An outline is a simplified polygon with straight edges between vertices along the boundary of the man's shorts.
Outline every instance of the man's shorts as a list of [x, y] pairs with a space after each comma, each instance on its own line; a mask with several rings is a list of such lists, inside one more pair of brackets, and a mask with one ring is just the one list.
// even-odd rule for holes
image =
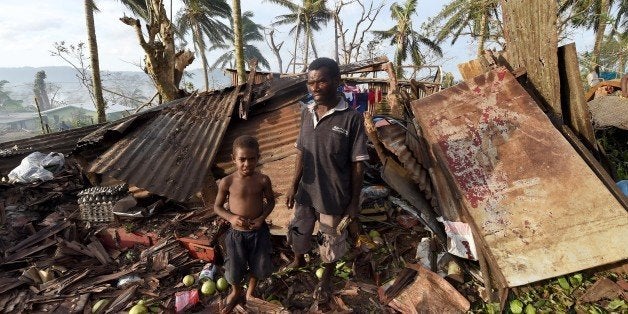
[[226, 267], [225, 278], [231, 284], [235, 284], [240, 285], [249, 273], [257, 279], [264, 279], [272, 274], [273, 269], [271, 257], [272, 251], [272, 244], [268, 225], [264, 223], [259, 229], [251, 231], [241, 231], [230, 228], [226, 234], [225, 239], [226, 255], [225, 269]]
[[299, 204], [295, 204], [295, 209], [294, 216], [288, 227], [289, 228], [287, 236], [288, 243], [292, 246], [293, 252], [297, 254], [304, 254], [310, 251], [311, 245], [312, 233], [314, 229], [315, 222], [319, 220], [319, 237], [318, 241], [321, 260], [325, 263], [329, 263], [337, 261], [345, 255], [349, 248], [347, 241], [348, 232], [344, 230], [339, 234], [336, 233], [336, 228], [344, 216], [327, 215], [319, 213], [312, 207]]

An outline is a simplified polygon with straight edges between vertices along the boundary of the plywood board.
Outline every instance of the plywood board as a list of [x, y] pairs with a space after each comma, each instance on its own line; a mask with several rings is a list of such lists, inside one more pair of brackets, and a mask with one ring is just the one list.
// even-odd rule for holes
[[507, 70], [500, 68], [461, 84], [412, 103], [413, 112], [425, 137], [436, 152], [443, 157], [443, 168], [453, 179], [455, 187], [462, 197], [462, 203], [482, 245], [487, 248], [488, 260], [504, 279], [501, 284], [512, 287], [626, 259], [628, 258], [628, 213], [569, 144], [532, 99]]

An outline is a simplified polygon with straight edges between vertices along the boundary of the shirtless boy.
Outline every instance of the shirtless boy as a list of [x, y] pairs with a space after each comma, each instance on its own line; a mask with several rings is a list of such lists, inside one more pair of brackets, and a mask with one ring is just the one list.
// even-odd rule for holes
[[[220, 180], [214, 210], [219, 216], [230, 222], [231, 226], [225, 237], [226, 257], [225, 266], [226, 270], [225, 277], [232, 287], [231, 293], [227, 297], [222, 313], [228, 313], [235, 307], [240, 300], [243, 281], [248, 273], [250, 277], [246, 295], [247, 300], [252, 298], [258, 279], [263, 279], [272, 273], [272, 266], [271, 255], [272, 249], [269, 228], [265, 220], [275, 206], [274, 196], [269, 177], [255, 170], [259, 157], [259, 145], [257, 139], [251, 136], [244, 135], [237, 138], [233, 144], [232, 158], [236, 167], [236, 172]], [[228, 199], [229, 206], [228, 210], [223, 206]]]

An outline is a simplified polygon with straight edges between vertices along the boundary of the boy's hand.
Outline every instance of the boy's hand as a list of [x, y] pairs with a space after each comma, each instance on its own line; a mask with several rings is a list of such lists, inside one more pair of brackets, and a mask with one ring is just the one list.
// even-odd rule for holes
[[256, 230], [260, 228], [264, 222], [264, 218], [263, 220], [261, 217], [256, 219], [250, 220], [249, 229], [254, 230]]
[[238, 228], [243, 229], [247, 229], [249, 228], [249, 224], [247, 221], [247, 219], [235, 214], [231, 216], [230, 215], [229, 221], [232, 226]]

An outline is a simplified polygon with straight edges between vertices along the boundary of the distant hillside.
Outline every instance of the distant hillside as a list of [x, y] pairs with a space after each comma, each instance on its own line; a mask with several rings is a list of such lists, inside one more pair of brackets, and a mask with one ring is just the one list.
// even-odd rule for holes
[[[7, 68], [0, 67], [0, 81], [5, 80], [10, 82], [4, 86], [4, 91], [8, 91], [12, 99], [23, 100], [24, 107], [34, 105], [33, 84], [36, 73], [42, 70], [46, 72], [46, 81], [49, 85], [48, 90], [49, 97], [55, 105], [82, 104], [91, 102], [87, 91], [78, 78], [74, 69], [68, 66], [51, 66], [49, 67], [25, 67]], [[143, 101], [148, 101], [155, 93], [155, 89], [150, 79], [143, 71], [102, 71], [103, 87], [111, 92], [104, 91], [106, 102], [119, 104], [132, 107]], [[210, 88], [222, 88], [230, 85], [230, 79], [223, 74], [223, 70], [213, 70], [210, 75]], [[183, 81], [191, 83], [197, 89], [204, 89], [204, 81], [201, 69], [186, 71]], [[136, 99], [140, 101], [133, 101], [128, 98]]]

